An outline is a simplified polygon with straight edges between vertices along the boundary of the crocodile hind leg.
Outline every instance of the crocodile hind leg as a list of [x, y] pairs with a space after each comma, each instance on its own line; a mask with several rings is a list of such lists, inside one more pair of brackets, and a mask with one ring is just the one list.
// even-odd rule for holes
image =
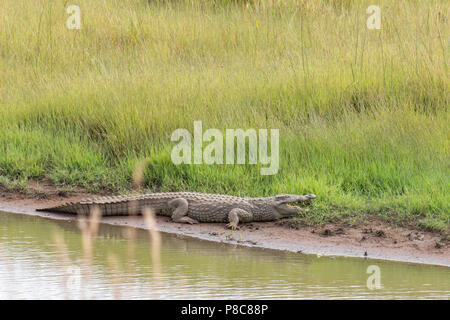
[[172, 200], [167, 203], [170, 207], [175, 209], [171, 217], [174, 222], [183, 223], [195, 224], [199, 222], [187, 216], [188, 210], [188, 203], [186, 199], [182, 198], [178, 198]]
[[238, 229], [238, 225], [239, 221], [245, 222], [249, 222], [253, 220], [253, 216], [252, 213], [250, 213], [242, 209], [238, 208], [233, 208], [230, 212], [228, 216], [229, 223], [226, 226], [226, 228], [233, 229]]

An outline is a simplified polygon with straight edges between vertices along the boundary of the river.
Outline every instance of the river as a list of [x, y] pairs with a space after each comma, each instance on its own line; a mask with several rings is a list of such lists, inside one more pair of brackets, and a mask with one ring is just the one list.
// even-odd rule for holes
[[76, 221], [54, 220], [41, 217], [0, 212], [0, 299], [256, 299], [450, 299], [450, 267], [356, 258], [328, 257], [225, 244], [161, 233], [161, 242], [158, 246], [146, 230], [101, 224], [95, 238], [83, 236]]

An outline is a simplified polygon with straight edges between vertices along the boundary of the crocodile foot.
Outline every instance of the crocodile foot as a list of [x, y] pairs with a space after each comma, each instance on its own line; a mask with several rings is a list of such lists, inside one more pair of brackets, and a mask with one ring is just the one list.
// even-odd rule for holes
[[235, 223], [231, 222], [231, 223], [226, 224], [225, 228], [228, 229], [234, 230], [238, 230], [241, 228]]
[[200, 223], [196, 220], [186, 216], [183, 217], [175, 219], [174, 222], [190, 224], [193, 225], [191, 224], [196, 224]]

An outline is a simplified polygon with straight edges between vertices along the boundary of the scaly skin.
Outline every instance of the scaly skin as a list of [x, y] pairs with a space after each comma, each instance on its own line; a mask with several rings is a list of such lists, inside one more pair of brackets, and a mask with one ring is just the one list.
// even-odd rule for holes
[[227, 227], [236, 228], [239, 222], [265, 221], [273, 221], [282, 218], [296, 216], [302, 209], [295, 206], [287, 206], [288, 203], [295, 203], [304, 202], [317, 197], [313, 194], [299, 195], [281, 194], [273, 197], [259, 198], [239, 197], [226, 195], [189, 192], [168, 192], [126, 196], [103, 197], [88, 199], [75, 203], [67, 203], [57, 207], [38, 209], [38, 211], [42, 211], [88, 215], [94, 208], [98, 208], [102, 216], [132, 215], [141, 213], [145, 207], [151, 209], [160, 215], [172, 216], [173, 221], [185, 223], [212, 222], [228, 222]]

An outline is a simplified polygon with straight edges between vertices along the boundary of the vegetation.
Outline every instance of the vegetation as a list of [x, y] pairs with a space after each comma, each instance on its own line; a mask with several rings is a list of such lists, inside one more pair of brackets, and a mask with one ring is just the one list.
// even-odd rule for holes
[[[341, 219], [349, 221], [375, 214], [392, 221], [439, 230], [448, 230], [450, 222], [449, 132], [449, 2], [444, 0], [378, 1], [382, 15], [382, 30], [368, 30], [366, 9], [372, 2], [352, 0], [171, 1], [121, 0], [76, 0], [81, 9], [81, 30], [66, 29], [68, 1], [2, 0], [0, 14], [0, 183], [22, 186], [25, 181], [47, 179], [60, 186], [81, 186], [93, 191], [106, 190], [126, 192], [131, 189], [134, 169], [145, 160], [144, 188], [152, 190], [191, 190], [255, 196], [282, 193], [317, 193], [318, 199], [304, 220], [313, 223]], [[280, 128], [280, 171], [274, 176], [261, 176], [257, 165], [174, 165], [171, 161], [171, 133], [178, 128], [192, 129], [194, 120], [202, 120], [204, 128]]]

